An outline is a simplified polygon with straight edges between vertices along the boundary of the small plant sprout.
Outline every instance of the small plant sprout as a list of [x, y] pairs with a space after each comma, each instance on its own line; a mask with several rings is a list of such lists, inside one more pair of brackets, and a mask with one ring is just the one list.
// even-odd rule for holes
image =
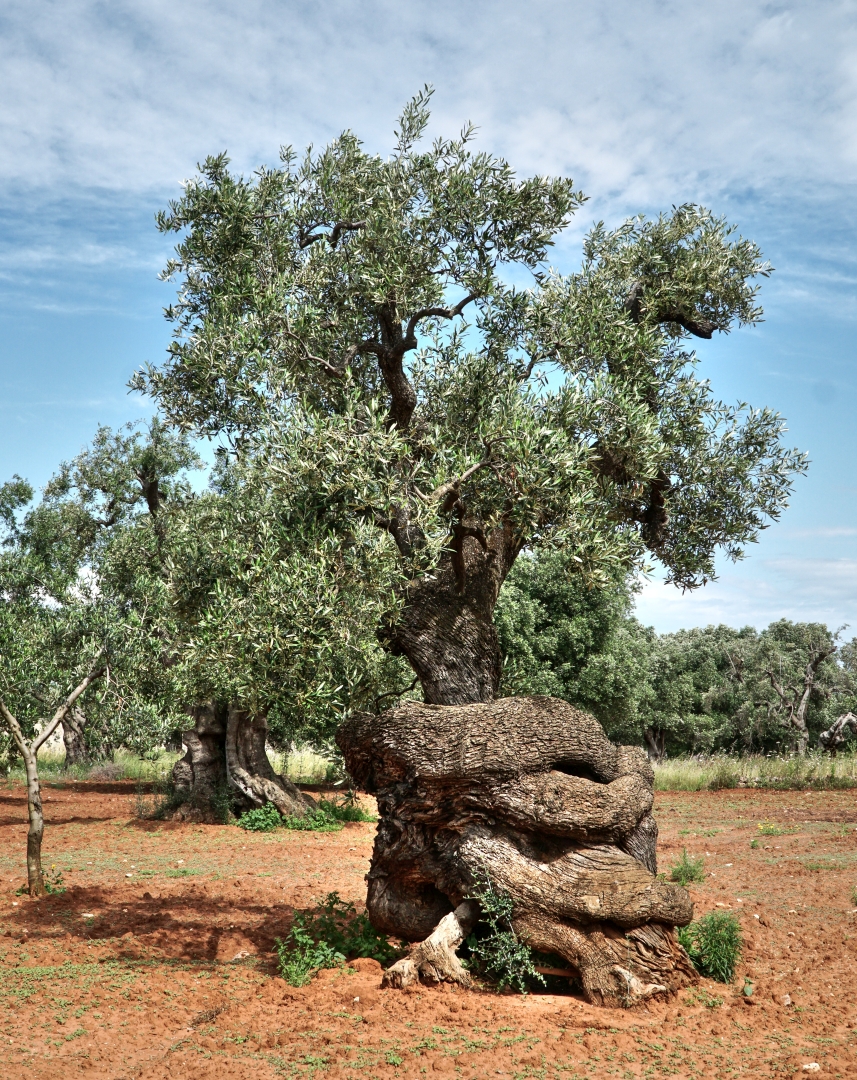
[[684, 848], [680, 860], [671, 868], [670, 879], [686, 888], [690, 883], [695, 883], [703, 881], [705, 876], [704, 867], [704, 859], [700, 857], [696, 859], [689, 855], [687, 849]]
[[496, 889], [488, 876], [477, 881], [470, 898], [479, 901], [483, 933], [474, 932], [467, 939], [469, 954], [468, 966], [502, 989], [509, 987], [525, 993], [533, 983], [545, 986], [545, 979], [535, 968], [532, 950], [517, 938], [512, 925], [513, 905], [511, 898]]

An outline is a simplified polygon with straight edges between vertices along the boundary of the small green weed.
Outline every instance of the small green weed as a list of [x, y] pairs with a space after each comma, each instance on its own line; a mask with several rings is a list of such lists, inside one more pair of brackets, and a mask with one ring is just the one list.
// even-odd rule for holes
[[852, 904], [857, 908], [857, 886], [854, 886], [851, 891], [850, 898]]
[[[45, 892], [50, 895], [59, 895], [65, 893], [66, 889], [62, 873], [53, 864], [49, 871], [43, 871], [42, 878]], [[15, 895], [24, 895], [28, 893], [28, 885], [23, 885], [16, 890]]]
[[282, 825], [283, 819], [276, 807], [270, 803], [266, 803], [265, 805], [251, 809], [242, 814], [237, 823], [239, 827], [248, 831], [261, 832], [267, 832], [272, 831]]
[[725, 983], [731, 982], [742, 951], [742, 937], [738, 917], [728, 912], [710, 912], [699, 920], [678, 929], [678, 939], [687, 952], [695, 968], [703, 975]]
[[295, 986], [305, 985], [319, 969], [338, 966], [356, 957], [370, 957], [387, 966], [401, 953], [384, 936], [374, 929], [365, 913], [358, 914], [353, 903], [342, 900], [337, 892], [331, 892], [315, 912], [297, 914], [288, 937], [284, 941], [278, 940], [276, 946], [281, 974], [286, 981]]
[[765, 821], [758, 824], [757, 828], [761, 835], [766, 836], [779, 836], [783, 834], [783, 829], [775, 823], [767, 821]]
[[687, 849], [684, 848], [680, 860], [670, 870], [670, 880], [686, 887], [691, 883], [702, 882], [705, 876], [704, 867], [704, 859], [700, 857], [696, 859], [689, 855]]
[[750, 849], [758, 849], [760, 846], [760, 842], [758, 838], [754, 838], [750, 843]]
[[500, 988], [511, 987], [525, 994], [532, 984], [546, 985], [543, 976], [535, 969], [532, 950], [518, 939], [512, 927], [513, 903], [508, 895], [497, 890], [488, 876], [483, 879], [477, 879], [475, 887], [469, 898], [478, 900], [481, 910], [480, 926], [467, 938], [468, 966]]

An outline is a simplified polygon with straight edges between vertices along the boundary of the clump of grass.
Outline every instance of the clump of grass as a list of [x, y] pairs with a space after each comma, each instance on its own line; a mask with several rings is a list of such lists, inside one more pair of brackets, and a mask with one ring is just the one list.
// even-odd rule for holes
[[857, 906], [857, 886], [854, 886], [851, 891], [850, 898], [852, 905]]
[[702, 882], [705, 876], [704, 867], [704, 859], [700, 857], [696, 859], [689, 855], [687, 849], [684, 848], [680, 860], [671, 868], [670, 879], [686, 888], [691, 883]]
[[687, 952], [694, 966], [702, 975], [724, 983], [731, 982], [742, 951], [742, 937], [738, 918], [733, 913], [714, 911], [687, 926], [678, 929], [678, 939]]
[[331, 816], [326, 810], [320, 806], [301, 817], [295, 816], [288, 816], [281, 819], [284, 827], [291, 830], [325, 832], [339, 831], [343, 827], [342, 822]]
[[829, 790], [857, 788], [857, 753], [853, 750], [833, 756], [817, 751], [804, 755], [746, 755], [739, 757], [722, 754], [701, 755], [668, 759], [655, 765], [655, 788], [662, 791], [683, 791], [720, 790], [745, 787], [779, 790]]
[[470, 898], [478, 901], [481, 909], [480, 926], [467, 938], [468, 966], [500, 989], [508, 987], [525, 994], [533, 984], [545, 985], [545, 978], [536, 970], [532, 950], [518, 939], [512, 926], [513, 904], [510, 897], [496, 889], [490, 877], [477, 881]]
[[373, 927], [365, 913], [357, 913], [354, 903], [343, 901], [337, 892], [331, 892], [314, 912], [297, 914], [288, 936], [283, 940], [277, 939], [275, 949], [281, 976], [293, 986], [305, 986], [319, 970], [341, 966], [348, 960], [369, 956], [385, 966], [393, 961], [401, 952]]
[[783, 834], [783, 829], [775, 823], [765, 821], [758, 824], [757, 828], [761, 835], [766, 836], [779, 836]]

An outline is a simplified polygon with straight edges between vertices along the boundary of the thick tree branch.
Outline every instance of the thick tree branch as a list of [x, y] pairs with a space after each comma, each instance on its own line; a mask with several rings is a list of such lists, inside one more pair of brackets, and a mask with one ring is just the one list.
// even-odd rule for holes
[[368, 222], [364, 220], [355, 222], [345, 221], [336, 222], [329, 234], [321, 232], [305, 234], [301, 234], [299, 240], [299, 248], [304, 249], [320, 240], [328, 239], [331, 247], [335, 248], [343, 232], [357, 231], [364, 228]]
[[[711, 339], [715, 330], [720, 329], [715, 322], [702, 318], [695, 318], [677, 309], [670, 309], [654, 313], [658, 323], [668, 322], [677, 324], [693, 335], [705, 339]], [[624, 303], [624, 307], [635, 323], [641, 323], [643, 316], [643, 307], [644, 285], [642, 281], [636, 281], [631, 287]]]
[[418, 323], [423, 319], [433, 317], [452, 319], [460, 315], [466, 306], [478, 298], [478, 294], [471, 293], [453, 307], [427, 307], [419, 310], [409, 319], [403, 340], [399, 345], [403, 353], [416, 347], [416, 341], [415, 334]]

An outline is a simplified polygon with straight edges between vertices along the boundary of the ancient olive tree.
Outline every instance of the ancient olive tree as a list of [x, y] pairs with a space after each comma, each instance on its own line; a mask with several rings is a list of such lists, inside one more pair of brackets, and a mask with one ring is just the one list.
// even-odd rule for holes
[[625, 1000], [674, 989], [692, 975], [669, 927], [691, 917], [686, 895], [655, 880], [650, 772], [639, 752], [612, 747], [595, 721], [557, 702], [495, 703], [503, 666], [493, 615], [503, 583], [524, 548], [560, 550], [594, 588], [657, 558], [677, 587], [695, 588], [713, 576], [717, 550], [734, 559], [782, 509], [804, 458], [782, 446], [783, 422], [769, 410], [723, 405], [697, 375], [688, 342], [760, 320], [756, 282], [770, 272], [756, 246], [700, 206], [684, 205], [653, 221], [637, 217], [612, 230], [599, 223], [585, 239], [582, 269], [566, 274], [548, 265], [548, 252], [584, 198], [565, 178], [518, 179], [506, 161], [473, 149], [473, 129], [422, 145], [429, 118], [426, 92], [406, 106], [390, 157], [369, 154], [349, 131], [319, 152], [281, 151], [281, 164], [245, 178], [230, 173], [225, 155], [210, 158], [159, 221], [162, 231], [182, 234], [164, 275], [181, 283], [168, 315], [176, 332], [165, 364], [139, 372], [132, 385], [154, 397], [168, 420], [189, 432], [218, 439], [236, 462], [252, 461], [265, 471], [272, 506], [300, 504], [296, 529], [327, 529], [337, 558], [351, 561], [362, 546], [367, 583], [394, 562], [393, 595], [377, 630], [385, 651], [410, 663], [427, 704], [348, 720], [338, 737], [354, 779], [380, 794], [382, 819], [369, 902], [374, 921], [414, 940], [430, 933], [398, 979], [458, 976], [450, 949], [474, 914], [467, 896], [476, 874], [491, 873], [514, 898], [518, 931], [574, 963], [594, 1000]]
[[756, 247], [703, 208], [685, 205], [655, 220], [634, 219], [612, 230], [598, 224], [586, 239], [582, 269], [566, 275], [547, 266], [549, 248], [584, 199], [568, 179], [517, 179], [506, 161], [472, 149], [473, 130], [421, 147], [429, 113], [425, 93], [405, 108], [392, 156], [370, 155], [351, 132], [300, 158], [285, 148], [281, 164], [246, 179], [230, 173], [226, 156], [211, 157], [159, 221], [163, 231], [183, 234], [165, 275], [182, 283], [169, 313], [176, 331], [167, 362], [137, 374], [133, 385], [154, 397], [169, 420], [194, 433], [226, 438], [236, 454], [261, 454], [275, 473], [286, 444], [314, 485], [318, 513], [351, 518], [341, 544], [352, 545], [366, 522], [393, 543], [401, 572], [400, 601], [380, 631], [385, 649], [410, 661], [428, 703], [454, 704], [492, 700], [502, 668], [493, 612], [502, 584], [523, 547], [561, 547], [590, 582], [596, 585], [655, 556], [678, 587], [694, 588], [712, 577], [718, 548], [734, 559], [781, 510], [803, 458], [781, 445], [782, 421], [772, 412], [719, 403], [694, 372], [696, 361], [686, 342], [760, 320], [756, 280], [769, 272]]
[[598, 1004], [627, 1005], [654, 995], [672, 993], [696, 979], [688, 959], [677, 942], [672, 927], [690, 922], [693, 907], [685, 889], [656, 878], [656, 826], [651, 814], [653, 773], [642, 749], [612, 745], [595, 719], [556, 698], [514, 697], [490, 703], [448, 707], [409, 703], [379, 716], [357, 715], [343, 725], [337, 736], [351, 774], [362, 788], [377, 794], [380, 819], [368, 881], [367, 907], [374, 926], [418, 944], [385, 974], [386, 983], [395, 986], [447, 980], [469, 985], [470, 977], [454, 952], [479, 918], [478, 894], [487, 881], [513, 900], [513, 928], [532, 947], [562, 956], [579, 974], [586, 998]]

